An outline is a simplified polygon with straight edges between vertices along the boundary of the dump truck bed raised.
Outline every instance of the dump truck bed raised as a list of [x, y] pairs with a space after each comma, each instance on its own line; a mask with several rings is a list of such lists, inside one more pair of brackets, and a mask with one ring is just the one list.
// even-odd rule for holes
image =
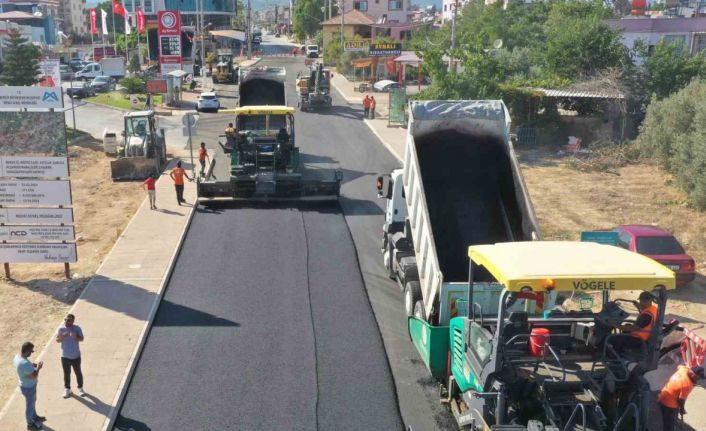
[[[414, 246], [426, 316], [431, 316], [437, 304], [443, 283], [468, 282], [468, 260], [466, 252], [469, 245], [514, 241], [531, 240], [540, 236], [538, 225], [509, 136], [510, 119], [503, 101], [428, 101], [411, 103], [403, 176], [408, 218]], [[474, 280], [483, 282], [483, 274], [476, 274]]]
[[239, 106], [274, 105], [283, 106], [287, 105], [285, 88], [286, 74], [285, 68], [279, 67], [255, 67], [241, 70], [241, 75], [239, 81]]

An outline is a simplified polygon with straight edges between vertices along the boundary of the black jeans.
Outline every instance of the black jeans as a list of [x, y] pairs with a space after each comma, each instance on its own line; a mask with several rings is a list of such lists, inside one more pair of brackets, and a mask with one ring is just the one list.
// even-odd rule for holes
[[77, 384], [78, 388], [83, 388], [83, 377], [81, 369], [81, 356], [75, 359], [71, 359], [63, 357], [61, 359], [64, 381], [64, 385], [66, 389], [70, 389], [70, 376], [71, 368], [73, 368], [77, 380]]
[[663, 431], [674, 431], [676, 428], [676, 424], [677, 422], [679, 409], [671, 408], [667, 407], [660, 403], [659, 404], [662, 416], [663, 426]]
[[178, 203], [180, 203], [184, 202], [183, 196], [184, 186], [185, 185], [177, 185], [175, 184], [176, 195], [177, 197]]
[[206, 161], [204, 160], [199, 160], [201, 167], [201, 176], [204, 176], [205, 174]]

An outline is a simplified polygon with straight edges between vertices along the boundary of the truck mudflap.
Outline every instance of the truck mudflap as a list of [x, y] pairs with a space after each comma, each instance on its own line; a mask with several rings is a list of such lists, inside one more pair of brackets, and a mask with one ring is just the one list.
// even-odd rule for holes
[[295, 200], [326, 201], [334, 201], [339, 199], [341, 180], [337, 178], [330, 180], [312, 180], [280, 179], [260, 181], [255, 178], [234, 178], [229, 181], [200, 181], [197, 186], [199, 201], [230, 200], [261, 201]]

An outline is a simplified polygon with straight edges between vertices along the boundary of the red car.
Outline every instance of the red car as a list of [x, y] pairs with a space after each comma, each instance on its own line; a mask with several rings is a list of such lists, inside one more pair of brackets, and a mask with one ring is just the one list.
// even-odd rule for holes
[[624, 248], [649, 257], [657, 261], [675, 272], [677, 285], [682, 287], [695, 279], [695, 263], [693, 258], [685, 252], [678, 240], [670, 233], [656, 226], [642, 225], [621, 225], [614, 229], [618, 234], [618, 245]]

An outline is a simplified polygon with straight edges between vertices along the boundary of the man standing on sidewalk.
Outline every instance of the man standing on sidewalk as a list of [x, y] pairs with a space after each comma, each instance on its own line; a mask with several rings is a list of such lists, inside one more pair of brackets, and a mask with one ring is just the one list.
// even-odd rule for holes
[[174, 182], [178, 204], [180, 205], [185, 202], [183, 197], [184, 183], [184, 177], [190, 180], [191, 179], [182, 167], [182, 162], [178, 161], [176, 167], [171, 170], [170, 176]]
[[25, 399], [26, 404], [25, 411], [25, 415], [27, 426], [27, 430], [42, 430], [41, 422], [46, 421], [45, 417], [39, 416], [36, 412], [36, 396], [38, 375], [43, 365], [43, 361], [36, 364], [30, 362], [29, 357], [34, 351], [34, 345], [30, 342], [25, 342], [21, 348], [21, 353], [15, 356], [13, 363], [19, 377], [19, 384], [21, 392]]
[[85, 393], [83, 389], [83, 377], [81, 369], [81, 358], [79, 344], [84, 338], [81, 328], [74, 324], [75, 318], [74, 314], [68, 314], [64, 320], [64, 324], [59, 327], [56, 339], [57, 342], [61, 343], [61, 361], [63, 372], [65, 390], [63, 396], [65, 398], [71, 397], [70, 382], [70, 377], [72, 367], [76, 376], [79, 396], [84, 397]]
[[376, 101], [374, 97], [375, 96], [371, 96], [370, 103], [370, 113], [369, 117], [370, 119], [374, 119], [375, 117]]

